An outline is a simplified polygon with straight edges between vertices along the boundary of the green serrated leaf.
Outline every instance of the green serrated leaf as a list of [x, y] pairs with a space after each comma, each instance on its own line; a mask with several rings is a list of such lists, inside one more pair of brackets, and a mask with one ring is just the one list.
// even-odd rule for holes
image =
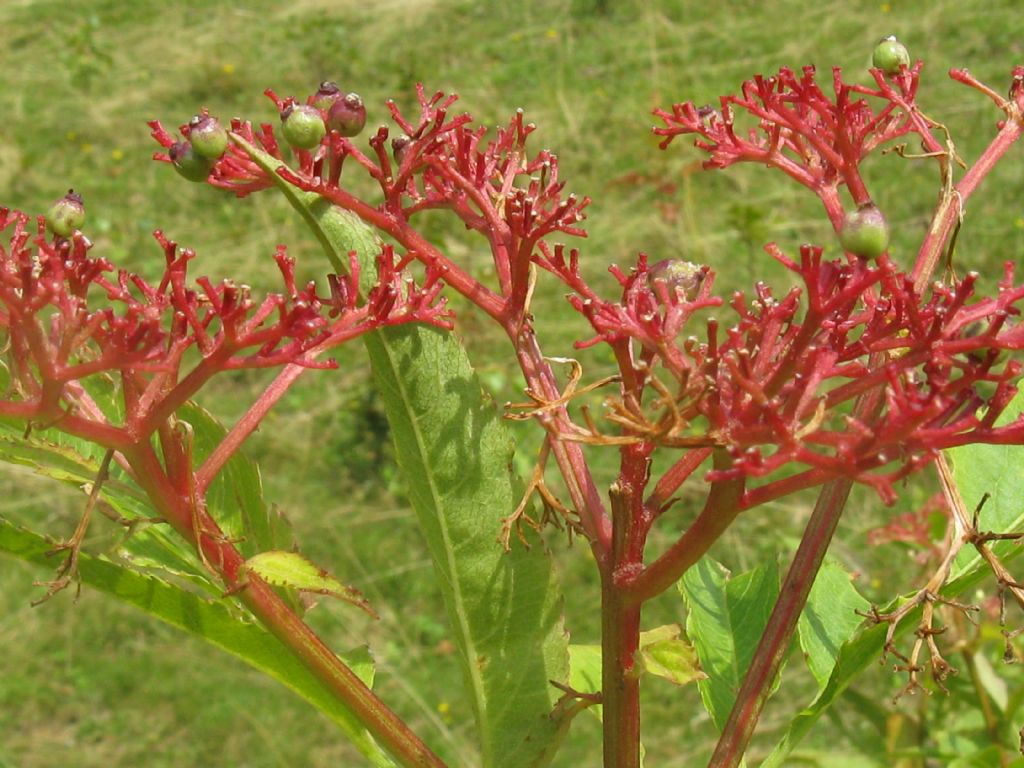
[[778, 577], [774, 566], [763, 566], [731, 578], [724, 566], [705, 556], [685, 574], [678, 584], [687, 607], [686, 631], [696, 648], [701, 667], [708, 678], [698, 681], [703, 703], [720, 731], [723, 727], [733, 706], [740, 685], [758, 644], [779, 591]]
[[[519, 546], [506, 554], [497, 543], [501, 520], [519, 501], [510, 473], [511, 440], [492, 403], [484, 397], [464, 350], [454, 335], [431, 328], [403, 326], [364, 336], [377, 390], [381, 393], [412, 503], [432, 557], [460, 658], [478, 730], [483, 768], [519, 768], [548, 760], [560, 732], [551, 715], [559, 693], [548, 681], [566, 682], [568, 675], [568, 642], [562, 619], [562, 600], [547, 551], [539, 543], [528, 550]], [[311, 228], [337, 273], [345, 270], [345, 254], [356, 250], [360, 261], [362, 290], [373, 280], [373, 261], [381, 246], [376, 234], [354, 215], [289, 186], [275, 173], [282, 163], [235, 135], [231, 138], [275, 179], [278, 187]]]
[[[141, 609], [164, 622], [202, 638], [241, 659], [251, 666], [274, 678], [314, 705], [338, 725], [375, 767], [391, 768], [395, 765], [373, 740], [361, 725], [280, 642], [260, 626], [243, 620], [224, 601], [212, 601], [176, 586], [101, 558], [82, 553], [79, 560], [79, 574], [85, 584]], [[41, 535], [19, 527], [0, 517], [0, 551], [47, 568], [52, 568], [54, 562], [45, 555], [53, 544]], [[365, 647], [341, 657], [368, 686], [373, 679], [373, 663]]]
[[244, 566], [246, 572], [256, 575], [270, 584], [335, 597], [359, 607], [372, 615], [376, 615], [358, 590], [347, 586], [297, 552], [276, 550], [273, 550], [257, 554], [247, 559]]
[[854, 587], [849, 573], [838, 564], [826, 562], [819, 571], [798, 623], [799, 641], [809, 668], [817, 681], [820, 691], [826, 685], [836, 662], [842, 644], [851, 638], [864, 620], [856, 611], [866, 611], [870, 604]]

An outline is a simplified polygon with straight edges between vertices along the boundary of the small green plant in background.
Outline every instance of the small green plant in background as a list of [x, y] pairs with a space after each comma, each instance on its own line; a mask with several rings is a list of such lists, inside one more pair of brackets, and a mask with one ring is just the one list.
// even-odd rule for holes
[[[303, 286], [283, 245], [273, 255], [283, 288], [260, 297], [242, 281], [192, 277], [201, 258], [157, 231], [163, 274], [149, 281], [92, 255], [85, 205], [72, 191], [42, 220], [3, 208], [2, 318], [7, 337], [1, 457], [87, 490], [81, 522], [67, 541], [0, 520], [0, 549], [35, 563], [59, 553], [61, 565], [39, 601], [84, 581], [231, 652], [295, 690], [335, 720], [372, 765], [445, 765], [432, 746], [373, 692], [374, 666], [365, 649], [332, 652], [304, 618], [311, 597], [334, 596], [376, 615], [359, 592], [298, 552], [286, 521], [263, 501], [259, 472], [240, 448], [300, 376], [332, 377], [356, 339], [365, 344], [402, 476], [443, 594], [482, 766], [550, 765], [578, 713], [600, 716], [606, 767], [641, 763], [641, 682], [655, 677], [697, 687], [719, 741], [707, 765], [738, 766], [795, 637], [818, 689], [761, 764], [778, 766], [856, 677], [883, 654], [895, 657], [912, 692], [926, 673], [942, 688], [952, 671], [939, 635], [979, 609], [956, 598], [994, 571], [1002, 594], [1024, 601], [1009, 568], [1020, 523], [1010, 446], [1024, 442], [1016, 390], [1024, 329], [1016, 320], [1024, 293], [1008, 263], [995, 295], [977, 297], [978, 276], [955, 247], [970, 197], [1024, 130], [1024, 69], [1014, 69], [1007, 98], [958, 69], [953, 79], [991, 98], [1003, 115], [988, 148], [966, 172], [947, 131], [916, 104], [921, 71], [886, 40], [870, 85], [848, 84], [836, 68], [826, 88], [812, 67], [753, 78], [713, 107], [682, 103], [657, 112], [663, 146], [692, 133], [712, 169], [749, 161], [780, 170], [819, 198], [836, 239], [791, 255], [772, 243], [765, 250], [799, 286], [777, 294], [759, 281], [750, 294], [716, 295], [714, 266], [640, 255], [631, 268], [609, 267], [619, 294], [612, 298], [585, 279], [578, 253], [559, 241], [582, 236], [588, 199], [568, 192], [554, 153], [527, 148], [534, 128], [520, 111], [493, 134], [455, 110], [455, 98], [418, 87], [412, 111], [388, 103], [389, 123], [361, 139], [368, 111], [361, 98], [328, 82], [302, 100], [268, 91], [280, 120], [223, 124], [203, 111], [174, 133], [153, 122], [161, 159], [184, 177], [243, 197], [272, 189], [282, 195], [324, 251], [323, 279]], [[891, 505], [910, 476], [936, 469], [947, 523], [934, 568], [920, 590], [875, 607], [859, 595], [846, 572], [824, 560], [853, 484], [860, 483]], [[528, 389], [504, 415], [536, 423], [544, 434], [534, 470], [522, 483], [510, 473], [512, 439], [454, 335], [448, 293], [456, 294], [500, 330]], [[821, 493], [783, 584], [770, 564], [732, 575], [705, 553], [758, 508], [811, 487]], [[891, 147], [902, 161], [933, 162], [938, 170], [939, 204], [916, 254], [889, 254], [890, 226], [870, 193], [864, 158]], [[556, 526], [589, 544], [600, 579], [600, 594], [563, 594], [538, 530]], [[592, 331], [571, 349], [549, 350], [536, 330], [531, 301], [540, 282], [555, 281]], [[275, 377], [234, 423], [223, 427], [195, 401], [224, 372], [266, 369]], [[423, 233], [419, 221], [446, 212], [480, 237], [493, 268], [485, 273], [461, 263]], [[995, 715], [990, 694], [976, 759], [1010, 760], [1009, 702]], [[561, 614], [567, 599], [601, 611], [601, 646], [572, 644]], [[98, 557], [81, 546], [92, 519], [102, 513], [125, 528], [114, 556]], [[662, 594], [679, 594], [686, 625], [643, 626], [644, 606]], [[592, 377], [574, 355], [603, 345], [617, 371]], [[619, 459], [615, 482], [599, 488], [591, 464], [602, 451]], [[918, 533], [887, 532], [892, 538], [931, 548], [934, 536]], [[760, 232], [759, 216], [737, 209], [744, 231]], [[600, 415], [586, 404], [593, 395], [605, 402]], [[669, 543], [651, 552], [655, 532]]]

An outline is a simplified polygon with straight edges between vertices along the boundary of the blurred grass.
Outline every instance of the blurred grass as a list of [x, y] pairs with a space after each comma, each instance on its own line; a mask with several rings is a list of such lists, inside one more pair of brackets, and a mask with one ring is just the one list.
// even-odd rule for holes
[[[759, 251], [766, 239], [791, 252], [804, 241], [832, 242], [818, 204], [782, 178], [752, 167], [721, 174], [698, 172], [699, 155], [682, 141], [660, 153], [648, 132], [651, 109], [679, 100], [712, 103], [752, 74], [811, 63], [863, 72], [875, 40], [893, 32], [928, 63], [921, 101], [928, 114], [948, 124], [965, 159], [977, 157], [999, 116], [983, 98], [947, 81], [945, 70], [961, 65], [1002, 91], [1012, 65], [1024, 59], [1024, 21], [1015, 2], [743, 2], [721, 3], [579, 0], [359, 2], [253, 0], [247, 4], [102, 0], [8, 0], [0, 6], [1, 29], [0, 204], [39, 212], [71, 186], [85, 195], [96, 252], [152, 277], [161, 266], [150, 232], [157, 227], [200, 253], [199, 268], [260, 287], [274, 286], [271, 253], [284, 241], [311, 278], [322, 269], [316, 246], [272, 195], [238, 202], [178, 178], [168, 166], [152, 162], [146, 119], [178, 125], [204, 105], [223, 117], [276, 120], [263, 88], [304, 96], [325, 78], [364, 95], [374, 121], [384, 121], [383, 99], [411, 105], [414, 82], [462, 95], [461, 105], [485, 124], [501, 123], [518, 106], [539, 126], [535, 144], [557, 150], [568, 189], [593, 196], [582, 252], [587, 273], [600, 283], [608, 262], [629, 263], [637, 251], [710, 263], [725, 290], [783, 277]], [[87, 592], [76, 607], [67, 596], [30, 610], [30, 581], [46, 576], [5, 559], [0, 569], [0, 766], [326, 765], [359, 762], [326, 722], [274, 685], [196, 642]], [[340, 648], [369, 640], [380, 662], [379, 689], [455, 765], [472, 765], [468, 710], [458, 701], [457, 668], [427, 559], [389, 463], [387, 436], [367, 383], [361, 350], [350, 349], [336, 374], [308, 378], [287, 397], [249, 447], [266, 468], [267, 496], [284, 505], [308, 554], [365, 591], [383, 618], [377, 626], [351, 626], [345, 610], [325, 604], [310, 615], [319, 629]], [[1024, 245], [1021, 150], [1015, 149], [972, 202], [957, 251], [963, 264], [991, 276]], [[936, 197], [936, 168], [887, 156], [868, 163], [868, 186], [897, 229], [892, 253], [909, 261]], [[644, 694], [649, 765], [690, 765], [709, 745], [708, 723], [693, 689], [675, 690], [655, 680]], [[882, 600], [912, 585], [913, 564], [893, 565], [893, 548], [865, 549], [864, 532], [892, 514], [864, 493], [855, 497], [835, 550], [848, 566], [878, 578], [862, 582], [872, 599]], [[793, 547], [809, 501], [803, 497], [758, 511], [731, 531], [714, 554], [737, 570]], [[23, 473], [7, 474], [4, 513], [59, 536], [71, 528], [80, 501]], [[582, 643], [597, 640], [596, 589], [588, 551], [555, 541], [569, 596], [569, 625]], [[502, 340], [469, 313], [458, 326], [498, 401], [517, 399], [518, 381], [499, 352]], [[539, 291], [535, 306], [547, 354], [571, 354], [571, 341], [587, 333], [556, 290]], [[488, 269], [481, 247], [451, 222], [435, 217], [427, 230], [454, 255]], [[265, 379], [251, 374], [220, 383], [212, 409], [229, 421]], [[597, 726], [581, 717], [557, 766], [597, 764]], [[646, 625], [681, 618], [677, 600], [667, 594], [648, 609]], [[767, 719], [774, 726], [808, 689], [800, 677]], [[881, 701], [897, 682], [882, 671], [863, 685]], [[862, 725], [847, 723], [843, 744], [862, 743]], [[913, 490], [895, 512], [921, 504], [925, 491]], [[593, 373], [605, 363], [596, 352], [583, 358]], [[95, 536], [100, 547], [116, 534], [106, 529]], [[598, 460], [607, 480], [611, 460]]]

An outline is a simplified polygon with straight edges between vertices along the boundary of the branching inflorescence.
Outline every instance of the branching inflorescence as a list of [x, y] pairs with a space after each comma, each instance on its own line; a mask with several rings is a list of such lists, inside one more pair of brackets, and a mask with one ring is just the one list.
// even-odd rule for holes
[[[1016, 390], [1022, 366], [1004, 353], [1024, 349], [1024, 323], [1018, 322], [1024, 291], [1007, 263], [995, 297], [976, 297], [977, 274], [932, 281], [932, 272], [963, 216], [963, 203], [1022, 130], [1024, 75], [1016, 69], [1008, 101], [960, 71], [953, 77], [995, 98], [1008, 117], [978, 164], [954, 185], [951, 161], [959, 161], [944, 126], [923, 115], [915, 103], [922, 66], [899, 62], [872, 72], [875, 87], [847, 84], [835, 68], [830, 96], [817, 83], [814, 68], [751, 79], [714, 109], [686, 103], [657, 111], [664, 148], [677, 136], [693, 134], [711, 169], [748, 161], [777, 168], [819, 196], [837, 233], [853, 225], [839, 194], [844, 186], [858, 212], [874, 207], [859, 165], [869, 153], [911, 135], [939, 162], [943, 187], [940, 205], [912, 269], [904, 271], [885, 253], [888, 236], [842, 239], [847, 253], [830, 261], [819, 246], [804, 245], [795, 259], [774, 243], [766, 251], [795, 276], [798, 285], [779, 297], [764, 283], [724, 299], [713, 294], [715, 275], [710, 266], [640, 256], [632, 269], [610, 268], [622, 295], [606, 299], [582, 276], [579, 252], [551, 240], [579, 235], [589, 199], [566, 193], [554, 153], [526, 149], [533, 128], [519, 110], [492, 138], [467, 115], [451, 113], [457, 97], [417, 89], [417, 108], [412, 116], [387, 103], [396, 131], [380, 126], [362, 151], [354, 139], [367, 117], [361, 99], [327, 83], [303, 101], [268, 91], [292, 139], [295, 163], [288, 166], [274, 127], [233, 120], [228, 142], [213, 152], [190, 142], [221, 130], [204, 111], [173, 136], [155, 121], [152, 135], [167, 152], [156, 155], [186, 175], [241, 196], [282, 185], [350, 212], [398, 244], [381, 248], [375, 285], [361, 298], [357, 258], [336, 262], [326, 297], [294, 283], [293, 264], [281, 248], [275, 256], [286, 290], [257, 302], [243, 286], [200, 279], [190, 288], [186, 272], [193, 255], [156, 233], [166, 260], [165, 274], [155, 286], [88, 255], [89, 242], [80, 232], [48, 239], [23, 215], [0, 210], [0, 228], [12, 230], [8, 249], [0, 249], [0, 320], [10, 335], [13, 384], [0, 413], [60, 428], [129, 454], [129, 464], [146, 465], [140, 446], [219, 370], [274, 367], [292, 370], [326, 365], [320, 356], [344, 341], [387, 325], [414, 321], [450, 327], [440, 292], [444, 283], [475, 304], [505, 330], [527, 383], [529, 403], [512, 409], [536, 418], [548, 435], [542, 457], [554, 457], [570, 500], [564, 507], [545, 486], [541, 467], [531, 485], [587, 536], [601, 571], [604, 609], [606, 764], [636, 766], [639, 695], [634, 666], [641, 604], [675, 582], [744, 510], [801, 490], [825, 485], [820, 506], [835, 524], [850, 483], [866, 483], [888, 504], [896, 499], [896, 482], [934, 462], [943, 449], [970, 443], [1024, 443], [1024, 422], [995, 424]], [[608, 345], [618, 366], [617, 375], [580, 390], [578, 362], [567, 386], [561, 385], [533, 330], [530, 302], [539, 279], [556, 279], [594, 334], [576, 346]], [[449, 257], [417, 228], [420, 212], [446, 209], [486, 242], [497, 276], [489, 285]], [[703, 466], [707, 501], [679, 540], [657, 558], [644, 557], [650, 527], [676, 504], [676, 491]], [[109, 424], [79, 382], [89, 375], [113, 371], [122, 377], [125, 423]], [[616, 446], [621, 469], [607, 507], [588, 469], [585, 452], [592, 446]], [[200, 489], [281, 392], [280, 386], [255, 405], [213, 465], [196, 469]], [[603, 424], [575, 405], [575, 394], [614, 383]], [[353, 193], [342, 172], [366, 173], [380, 191], [372, 200]], [[662, 477], [650, 477], [654, 450], [678, 453]], [[758, 658], [786, 649], [789, 636], [783, 631]], [[415, 261], [426, 275], [419, 287], [405, 273]], [[853, 223], [859, 227], [887, 227], [880, 215]], [[814, 543], [819, 564], [829, 534]], [[750, 724], [728, 725], [729, 736]]]
[[[82, 233], [47, 240], [41, 220], [38, 225], [23, 214], [0, 208], [0, 231], [9, 230], [8, 247], [0, 246], [0, 318], [9, 338], [13, 396], [0, 403], [0, 413], [46, 424], [60, 419], [62, 429], [115, 449], [146, 440], [217, 373], [248, 368], [333, 367], [333, 363], [319, 359], [324, 352], [374, 329], [403, 322], [423, 322], [450, 327], [435, 274], [421, 289], [402, 275], [403, 264], [391, 248], [384, 248], [377, 261], [378, 280], [364, 302], [358, 303], [359, 267], [353, 256], [349, 274], [331, 279], [329, 296], [319, 296], [312, 283], [300, 289], [294, 282], [294, 262], [281, 247], [273, 254], [284, 284], [284, 292], [256, 300], [248, 287], [226, 280], [216, 284], [203, 276], [190, 286], [187, 271], [195, 252], [180, 248], [158, 231], [155, 236], [165, 255], [164, 274], [156, 285], [88, 254], [92, 244]], [[125, 416], [123, 424], [112, 424], [93, 406], [81, 384], [86, 378], [103, 373], [120, 375]], [[198, 351], [198, 363], [189, 353]]]

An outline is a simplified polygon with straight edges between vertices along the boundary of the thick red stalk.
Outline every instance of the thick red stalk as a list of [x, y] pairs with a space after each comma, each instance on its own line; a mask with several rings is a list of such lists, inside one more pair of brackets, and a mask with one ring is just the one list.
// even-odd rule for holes
[[635, 669], [639, 640], [641, 607], [639, 603], [629, 603], [615, 577], [621, 570], [640, 565], [645, 532], [637, 526], [642, 508], [642, 491], [646, 465], [646, 454], [635, 446], [623, 448], [623, 470], [618, 481], [610, 490], [613, 533], [612, 548], [607, 563], [601, 566], [602, 612], [602, 705], [604, 768], [640, 768], [640, 703], [639, 676]]

